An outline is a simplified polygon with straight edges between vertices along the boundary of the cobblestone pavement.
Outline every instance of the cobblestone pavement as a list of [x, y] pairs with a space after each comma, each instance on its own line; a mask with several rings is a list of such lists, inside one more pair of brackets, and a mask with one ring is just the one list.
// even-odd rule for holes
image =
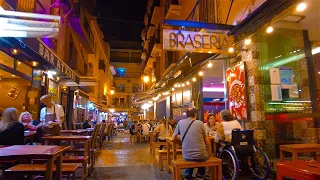
[[[172, 180], [172, 175], [167, 173], [167, 171], [160, 171], [158, 167], [157, 159], [152, 156], [149, 151], [149, 143], [138, 144], [130, 144], [129, 139], [129, 132], [124, 133], [119, 133], [117, 137], [112, 140], [112, 142], [105, 142], [103, 146], [102, 150], [97, 151], [97, 158], [95, 171], [89, 180], [132, 180]], [[183, 174], [183, 171], [180, 173]]]

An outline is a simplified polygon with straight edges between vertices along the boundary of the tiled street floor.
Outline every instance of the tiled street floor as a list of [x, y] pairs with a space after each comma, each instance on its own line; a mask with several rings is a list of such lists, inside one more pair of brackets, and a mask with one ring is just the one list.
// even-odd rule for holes
[[[150, 154], [149, 145], [148, 143], [138, 144], [130, 144], [129, 139], [129, 134], [127, 131], [123, 133], [118, 133], [118, 136], [111, 141], [113, 142], [106, 142], [103, 147], [103, 149], [97, 152], [97, 158], [95, 171], [89, 180], [127, 180], [172, 180], [172, 174], [168, 174], [167, 171], [159, 171], [157, 160]], [[250, 179], [252, 178], [241, 178], [241, 180]], [[183, 171], [180, 172], [183, 174]]]

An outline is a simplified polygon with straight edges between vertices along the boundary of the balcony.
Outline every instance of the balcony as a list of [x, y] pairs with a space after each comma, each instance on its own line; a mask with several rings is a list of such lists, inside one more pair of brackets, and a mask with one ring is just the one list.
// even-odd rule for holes
[[142, 90], [140, 86], [128, 87], [119, 87], [119, 86], [114, 89], [116, 89], [116, 93], [133, 93], [140, 92]]
[[115, 108], [119, 108], [123, 109], [124, 108], [128, 109], [129, 108], [133, 108], [133, 104], [130, 102], [126, 102], [122, 103], [116, 103], [114, 104]]
[[147, 56], [146, 52], [143, 52], [141, 56], [141, 58], [144, 62], [147, 58]]
[[181, 9], [181, 6], [179, 4], [178, 0], [167, 0], [165, 6], [165, 19], [178, 19], [180, 16], [182, 7]]
[[124, 78], [141, 78], [142, 74], [143, 73], [135, 72], [127, 72], [123, 75], [124, 74], [117, 74], [113, 77]]
[[154, 44], [154, 45], [151, 52], [151, 56], [156, 57], [157, 57], [161, 56], [162, 52], [162, 47], [163, 49], [162, 44], [158, 43]]
[[162, 7], [155, 6], [153, 11], [150, 23], [156, 26], [160, 23], [161, 19], [163, 19], [162, 15], [163, 9]]
[[147, 39], [149, 39], [154, 36], [156, 30], [156, 26], [150, 26], [148, 29], [147, 35]]
[[150, 68], [154, 67], [153, 66], [153, 64], [156, 60], [156, 58], [155, 57], [151, 57], [151, 55], [148, 59], [146, 66]]

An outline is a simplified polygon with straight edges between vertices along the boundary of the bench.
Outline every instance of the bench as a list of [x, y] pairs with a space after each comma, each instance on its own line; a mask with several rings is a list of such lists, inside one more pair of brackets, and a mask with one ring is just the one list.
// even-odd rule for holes
[[161, 145], [166, 146], [166, 142], [152, 142], [152, 146], [150, 152], [151, 154], [155, 155], [155, 149], [156, 147], [160, 147]]
[[[214, 157], [210, 157], [207, 161], [203, 162], [195, 162], [187, 161], [183, 159], [174, 159], [172, 162], [174, 168], [173, 175], [173, 180], [180, 180], [180, 169], [192, 168], [203, 167], [213, 167], [211, 168], [210, 168], [211, 174], [215, 175], [214, 176], [214, 179], [217, 180], [221, 180], [222, 178], [222, 160], [218, 158]], [[212, 174], [212, 169], [214, 172]], [[217, 172], [219, 173], [216, 173]]]
[[[163, 170], [163, 156], [166, 156], [167, 154], [167, 150], [159, 150], [159, 168], [162, 172]], [[182, 149], [177, 149], [176, 152], [178, 153], [182, 153]]]
[[[88, 156], [84, 157], [85, 156], [63, 156], [62, 158], [62, 162], [65, 163], [81, 163], [82, 165], [82, 177], [80, 178], [85, 179], [86, 179], [86, 178], [88, 174], [87, 166], [88, 162], [87, 164], [89, 158]], [[40, 159], [33, 159], [32, 162], [36, 164], [41, 163], [46, 163], [46, 160]]]
[[[27, 175], [27, 176], [38, 175], [44, 175], [46, 171], [46, 165], [44, 164], [38, 165], [40, 164], [19, 164], [17, 165], [12, 167], [4, 171], [4, 178], [2, 179], [7, 179], [7, 177], [10, 177], [10, 179], [16, 177], [16, 179], [21, 179], [21, 177]], [[67, 175], [68, 180], [70, 179], [70, 175], [72, 174], [72, 176], [73, 180], [75, 180], [75, 173], [76, 169], [80, 166], [76, 165], [67, 165], [63, 164], [62, 167], [62, 173], [63, 175]], [[54, 173], [56, 171], [56, 167], [54, 166], [53, 165], [53, 169]]]

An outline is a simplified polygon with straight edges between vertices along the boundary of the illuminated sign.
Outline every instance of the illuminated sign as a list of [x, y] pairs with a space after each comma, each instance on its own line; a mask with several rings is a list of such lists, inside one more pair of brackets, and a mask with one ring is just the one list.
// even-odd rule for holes
[[40, 41], [39, 42], [39, 53], [45, 60], [51, 64], [61, 72], [69, 78], [73, 80], [75, 82], [79, 84], [79, 78], [73, 70], [67, 65], [58, 58], [49, 48]]
[[175, 51], [182, 51], [210, 53], [221, 53], [225, 50], [226, 50], [233, 45], [233, 37], [220, 33], [205, 33], [189, 31], [171, 30], [167, 29], [163, 30], [163, 48], [164, 50]]

